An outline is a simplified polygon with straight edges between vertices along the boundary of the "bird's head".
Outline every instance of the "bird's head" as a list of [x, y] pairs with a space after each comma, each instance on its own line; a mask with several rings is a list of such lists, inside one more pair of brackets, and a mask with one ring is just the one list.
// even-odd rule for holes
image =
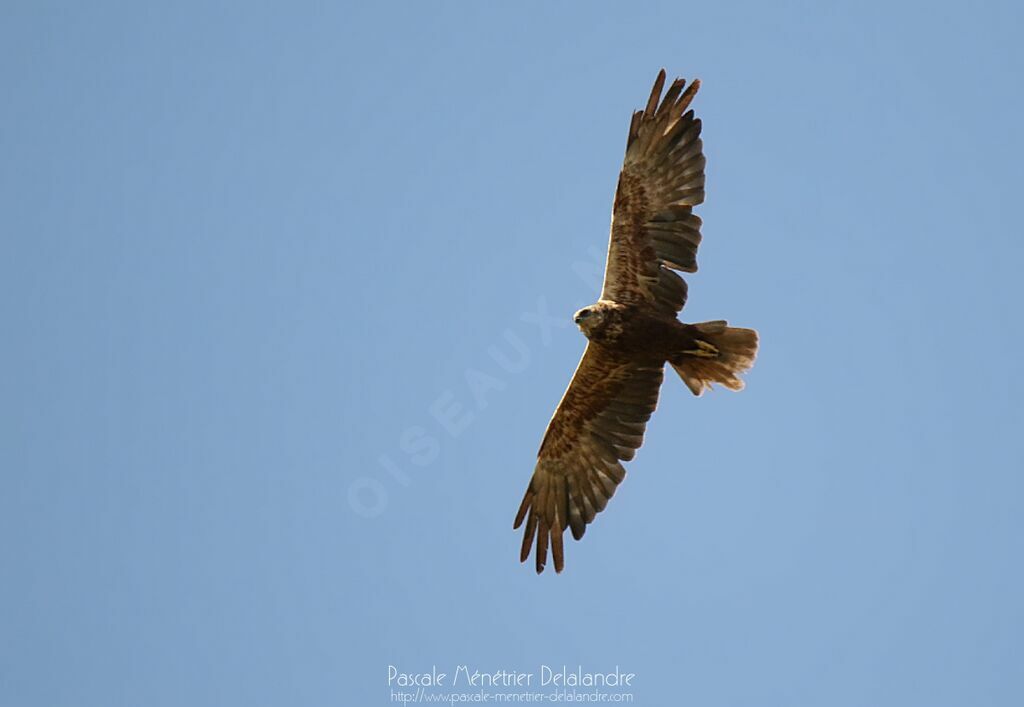
[[594, 332], [601, 328], [605, 322], [606, 314], [606, 310], [597, 303], [581, 309], [574, 314], [574, 321], [583, 333], [589, 337]]

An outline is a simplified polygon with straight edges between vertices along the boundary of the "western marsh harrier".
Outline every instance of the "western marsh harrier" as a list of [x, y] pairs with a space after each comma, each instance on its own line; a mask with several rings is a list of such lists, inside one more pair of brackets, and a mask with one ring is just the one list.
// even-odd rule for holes
[[752, 368], [759, 342], [755, 330], [729, 327], [724, 320], [685, 325], [675, 317], [687, 300], [687, 283], [673, 271], [694, 272], [702, 222], [691, 210], [704, 201], [704, 157], [702, 153], [701, 123], [688, 108], [700, 84], [677, 79], [661, 97], [666, 72], [659, 72], [645, 109], [632, 114], [623, 166], [616, 190], [604, 282], [599, 301], [578, 311], [573, 318], [588, 340], [584, 355], [544, 434], [535, 469], [513, 527], [526, 523], [520, 561], [526, 561], [534, 544], [537, 573], [544, 569], [550, 545], [557, 573], [564, 568], [563, 533], [568, 526], [577, 541], [611, 497], [626, 474], [621, 462], [631, 460], [642, 443], [646, 424], [655, 409], [667, 362], [696, 396], [717, 382], [734, 391], [744, 387], [739, 375]]

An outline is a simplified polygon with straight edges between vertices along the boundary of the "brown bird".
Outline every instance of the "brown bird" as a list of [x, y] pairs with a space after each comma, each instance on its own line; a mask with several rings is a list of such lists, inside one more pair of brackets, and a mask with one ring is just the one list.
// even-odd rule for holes
[[673, 271], [694, 272], [702, 222], [691, 209], [704, 201], [704, 157], [702, 153], [701, 123], [688, 108], [701, 83], [676, 79], [662, 98], [665, 70], [660, 71], [644, 110], [633, 113], [615, 197], [605, 276], [599, 302], [579, 310], [573, 318], [588, 340], [583, 357], [543, 436], [535, 470], [516, 517], [514, 529], [526, 521], [520, 560], [525, 562], [535, 541], [536, 572], [543, 572], [550, 544], [557, 573], [564, 569], [563, 534], [567, 526], [578, 541], [597, 513], [603, 510], [626, 474], [621, 462], [631, 460], [642, 443], [646, 424], [656, 407], [666, 362], [673, 368], [696, 396], [717, 382], [734, 391], [744, 387], [739, 375], [752, 368], [759, 340], [755, 330], [729, 327], [724, 320], [685, 325], [676, 318], [688, 298], [686, 282]]

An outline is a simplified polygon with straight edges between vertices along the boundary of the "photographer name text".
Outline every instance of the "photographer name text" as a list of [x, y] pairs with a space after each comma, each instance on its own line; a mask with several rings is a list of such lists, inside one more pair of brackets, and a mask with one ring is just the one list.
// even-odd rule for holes
[[636, 673], [622, 672], [617, 664], [611, 672], [593, 672], [585, 670], [582, 666], [556, 666], [540, 665], [538, 671], [528, 672], [512, 670], [482, 671], [467, 665], [458, 665], [450, 672], [441, 672], [435, 664], [429, 671], [417, 672], [405, 672], [393, 665], [388, 665], [388, 685], [399, 687], [540, 687], [548, 686], [561, 687], [631, 687]]

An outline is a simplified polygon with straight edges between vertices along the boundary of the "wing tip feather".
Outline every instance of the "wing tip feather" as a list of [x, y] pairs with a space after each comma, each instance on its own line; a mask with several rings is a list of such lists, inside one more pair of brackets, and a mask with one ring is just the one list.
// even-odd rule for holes
[[666, 77], [666, 71], [663, 67], [659, 72], [655, 81], [644, 112], [645, 116], [653, 116], [657, 108]]
[[517, 513], [514, 521], [513, 530], [518, 529], [521, 525], [526, 516], [527, 512], [530, 508], [532, 502], [533, 494], [529, 488], [525, 494], [520, 507]]

